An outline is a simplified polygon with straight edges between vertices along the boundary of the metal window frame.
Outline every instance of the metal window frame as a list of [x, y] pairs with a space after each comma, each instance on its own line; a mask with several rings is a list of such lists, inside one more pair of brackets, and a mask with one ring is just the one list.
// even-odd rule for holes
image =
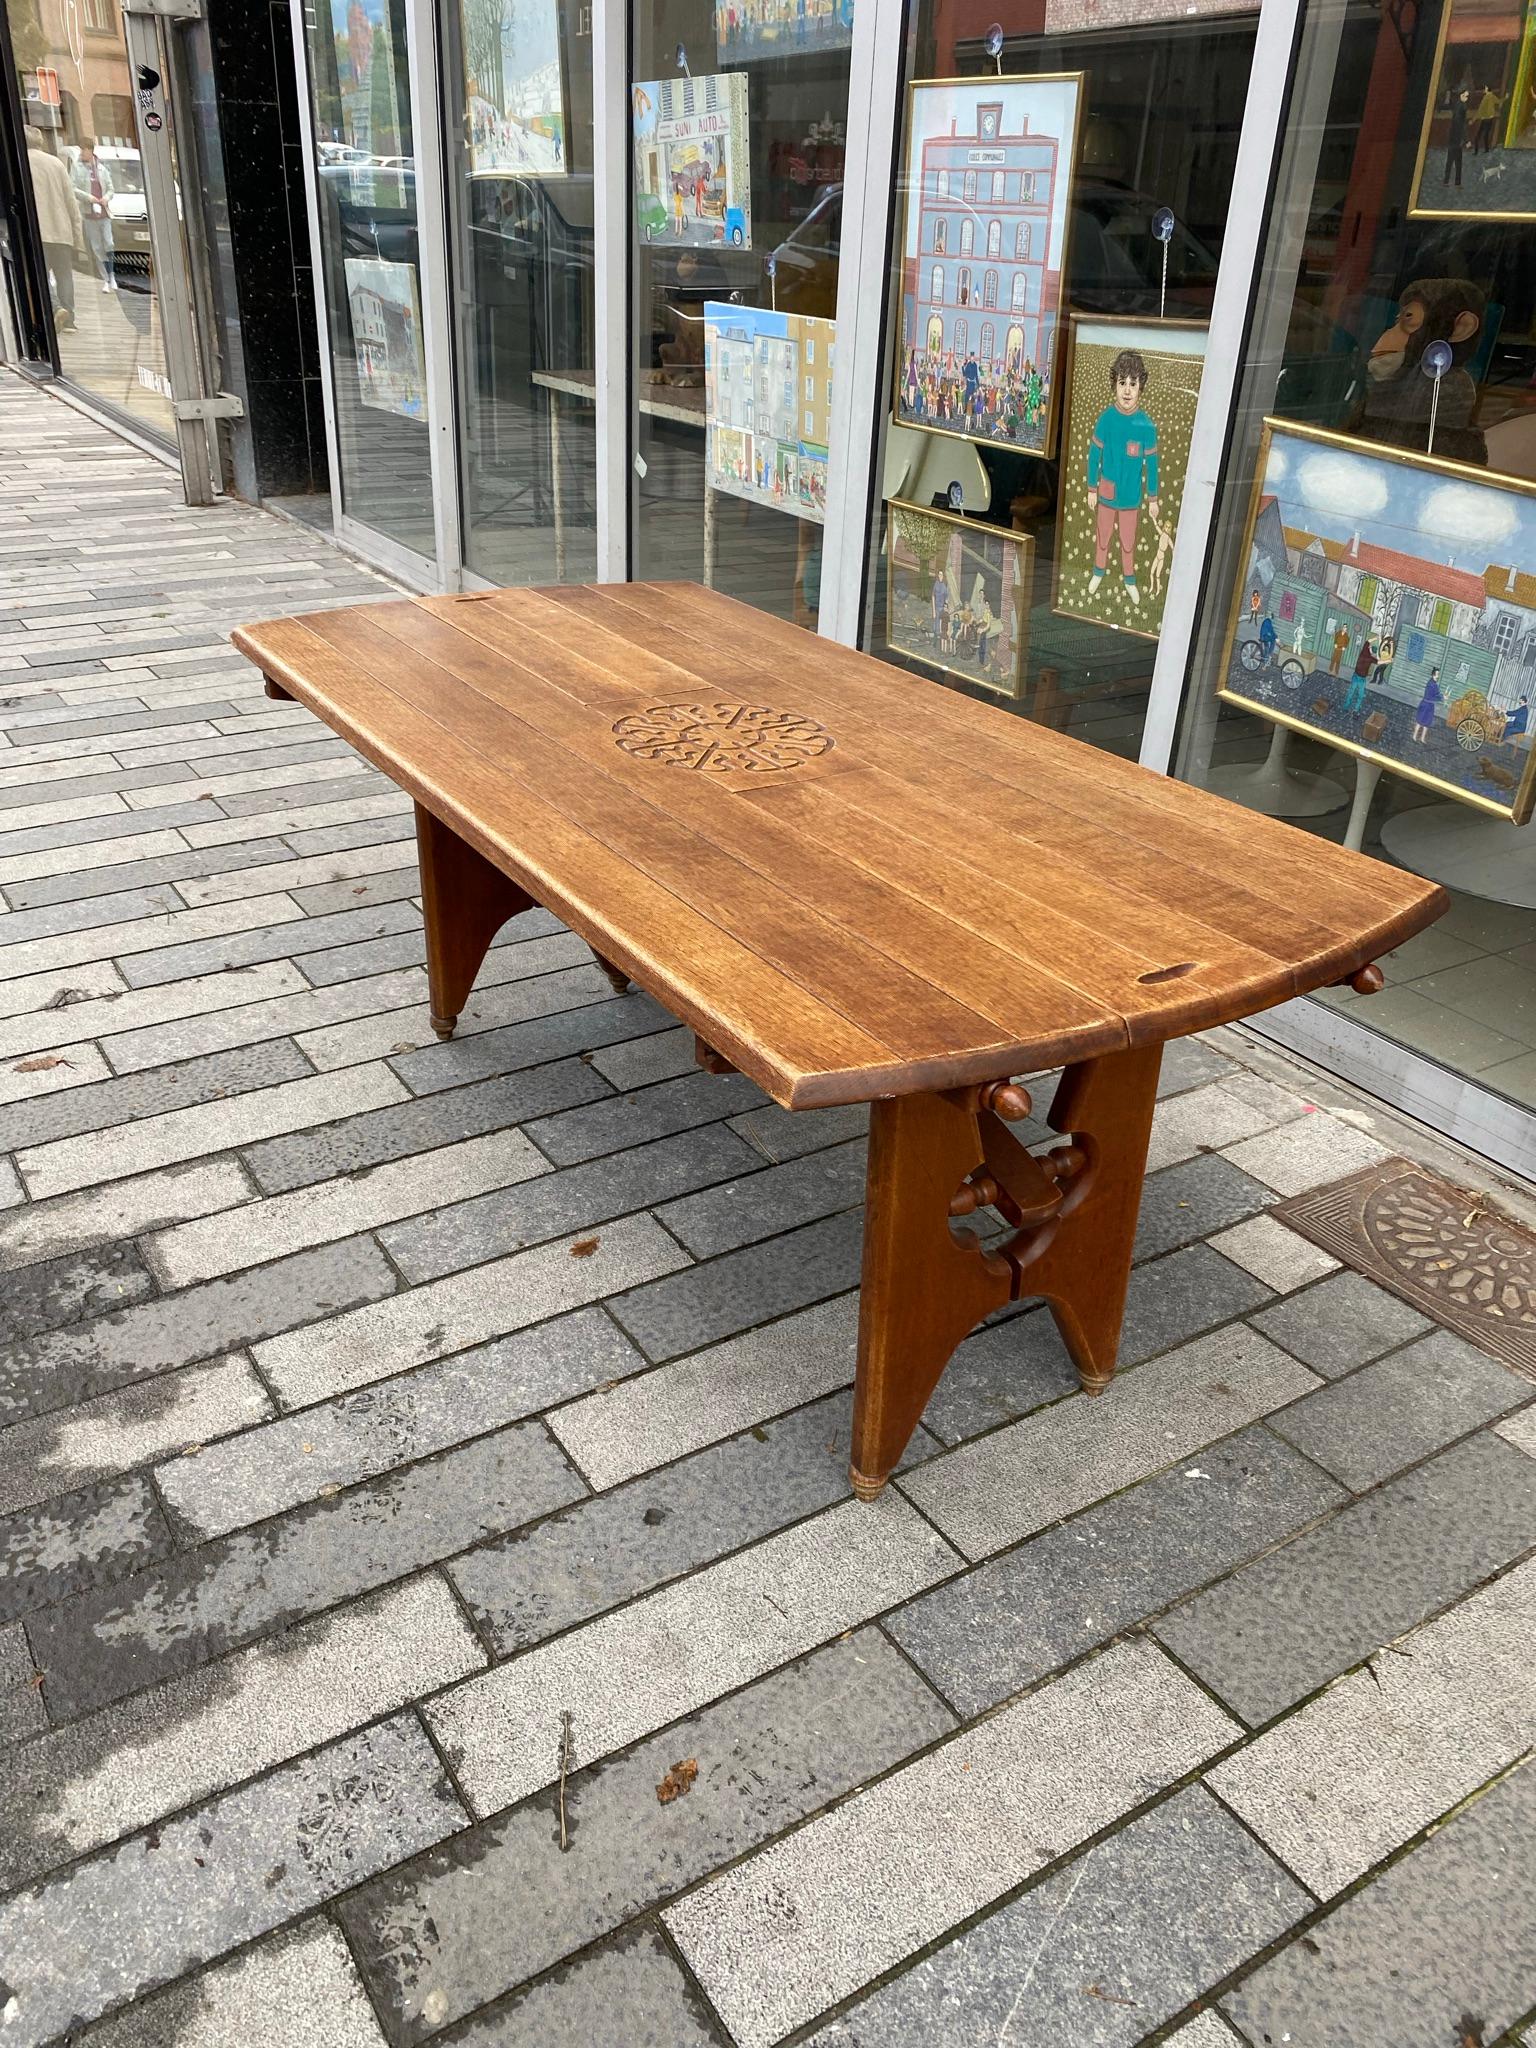
[[630, 48], [628, 0], [593, 0], [593, 213], [595, 410], [596, 414], [596, 575], [599, 582], [625, 582], [631, 578], [631, 430], [629, 336], [631, 303]]

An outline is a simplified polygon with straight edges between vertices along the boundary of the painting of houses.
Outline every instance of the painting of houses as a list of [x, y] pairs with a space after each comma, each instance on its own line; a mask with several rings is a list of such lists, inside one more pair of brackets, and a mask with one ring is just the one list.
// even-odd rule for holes
[[926, 81], [913, 85], [905, 190], [901, 344], [896, 362], [895, 418], [902, 424], [1047, 454], [1054, 445], [1069, 201], [1082, 91], [1082, 73], [958, 81]]
[[1221, 696], [1448, 794], [1525, 823], [1536, 800], [1536, 763], [1530, 733], [1536, 690], [1536, 566], [1536, 487], [1435, 460], [1273, 420], [1266, 423], [1258, 477], [1221, 679]]
[[824, 523], [835, 344], [835, 322], [742, 305], [708, 301], [704, 307], [708, 483], [712, 488], [793, 513], [817, 523]]
[[418, 282], [415, 265], [368, 258], [346, 258], [345, 269], [360, 399], [364, 406], [424, 421], [428, 414]]

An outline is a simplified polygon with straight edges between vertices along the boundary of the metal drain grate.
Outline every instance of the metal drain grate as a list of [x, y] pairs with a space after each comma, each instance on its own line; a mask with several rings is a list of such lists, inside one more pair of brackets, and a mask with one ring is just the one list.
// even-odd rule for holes
[[1345, 1264], [1398, 1295], [1530, 1379], [1536, 1382], [1536, 1234], [1487, 1205], [1483, 1198], [1433, 1176], [1416, 1163], [1400, 1158], [1385, 1161], [1332, 1185], [1276, 1205], [1271, 1213]]

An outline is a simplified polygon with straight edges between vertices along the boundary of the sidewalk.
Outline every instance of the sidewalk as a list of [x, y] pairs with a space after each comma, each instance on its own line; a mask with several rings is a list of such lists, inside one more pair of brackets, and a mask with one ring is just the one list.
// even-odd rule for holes
[[376, 597], [388, 587], [301, 528], [240, 507], [183, 508], [173, 473], [0, 370], [0, 2047], [179, 2048], [770, 2048], [787, 2039], [862, 2048], [1270, 2048], [1510, 2048], [1536, 2006], [1536, 1388], [1265, 1216], [1271, 1204], [1417, 1141], [1235, 1031], [1170, 1049], [1118, 1383], [1087, 1404], [1043, 1311], [1009, 1315], [970, 1339], [938, 1389], [900, 1479], [873, 1508], [846, 1495], [863, 1113], [784, 1114], [743, 1079], [697, 1073], [689, 1039], [644, 995], [615, 997], [583, 946], [542, 912], [507, 927], [450, 1045], [428, 1030], [409, 802], [295, 705], [273, 705], [225, 637], [236, 621]]

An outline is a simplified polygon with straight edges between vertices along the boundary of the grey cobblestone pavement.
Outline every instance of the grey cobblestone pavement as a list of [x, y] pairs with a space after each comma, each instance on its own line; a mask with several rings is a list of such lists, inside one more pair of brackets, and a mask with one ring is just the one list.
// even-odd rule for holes
[[0, 372], [0, 2045], [111, 2048], [772, 2048], [784, 2041], [929, 2048], [1492, 2048], [1519, 2040], [1536, 2004], [1536, 1388], [1331, 1261], [1267, 1213], [1276, 1200], [1404, 1145], [1398, 1128], [1235, 1031], [1168, 1055], [1119, 1381], [1089, 1405], [1043, 1311], [1006, 1314], [964, 1344], [886, 1498], [865, 1508], [846, 1493], [864, 1118], [844, 1110], [787, 1117], [743, 1079], [698, 1074], [687, 1037], [644, 995], [615, 996], [583, 947], [541, 912], [503, 932], [452, 1045], [429, 1036], [409, 804], [298, 707], [273, 705], [225, 637], [236, 621], [377, 596], [384, 585], [309, 533], [237, 505], [184, 509], [171, 472]]

